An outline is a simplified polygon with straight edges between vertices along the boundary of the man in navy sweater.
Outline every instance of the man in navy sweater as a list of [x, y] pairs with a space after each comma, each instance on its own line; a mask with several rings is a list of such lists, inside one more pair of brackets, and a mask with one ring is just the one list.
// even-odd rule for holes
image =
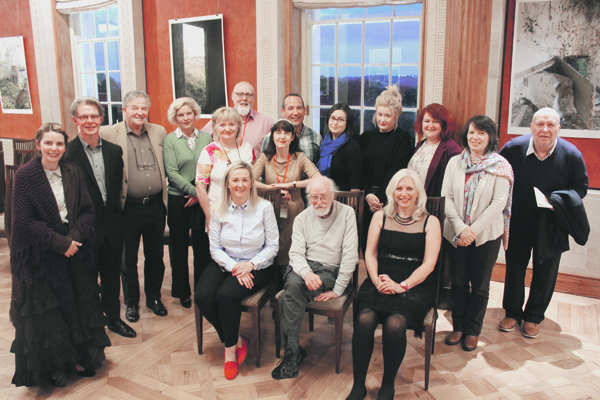
[[[509, 246], [506, 252], [506, 272], [503, 305], [506, 314], [499, 326], [500, 331], [510, 332], [520, 323], [523, 336], [530, 338], [537, 337], [540, 329], [539, 324], [543, 321], [545, 312], [550, 302], [556, 282], [561, 256], [542, 254], [538, 251], [537, 241], [541, 210], [538, 208], [533, 187], [538, 188], [547, 198], [555, 190], [574, 190], [583, 199], [588, 191], [588, 178], [585, 164], [581, 152], [572, 144], [558, 137], [560, 129], [560, 118], [557, 112], [550, 108], [543, 108], [535, 113], [530, 127], [532, 134], [514, 138], [503, 147], [500, 154], [508, 160], [512, 166], [515, 178], [510, 226]], [[533, 273], [529, 296], [524, 309], [525, 294], [524, 283], [526, 270], [533, 251]]]

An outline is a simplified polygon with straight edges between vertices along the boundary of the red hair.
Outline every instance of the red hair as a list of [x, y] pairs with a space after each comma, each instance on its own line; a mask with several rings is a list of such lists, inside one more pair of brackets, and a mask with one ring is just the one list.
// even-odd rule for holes
[[440, 135], [441, 140], [446, 140], [453, 137], [456, 130], [456, 124], [452, 115], [443, 105], [436, 103], [432, 103], [422, 109], [418, 115], [414, 125], [415, 131], [419, 136], [419, 138], [423, 138], [422, 124], [425, 114], [428, 113], [432, 118], [441, 121], [442, 129]]

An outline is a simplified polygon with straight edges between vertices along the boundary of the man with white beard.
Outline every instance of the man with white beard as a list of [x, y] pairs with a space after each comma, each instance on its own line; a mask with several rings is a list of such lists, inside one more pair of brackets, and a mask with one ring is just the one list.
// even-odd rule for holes
[[[270, 116], [258, 112], [252, 109], [255, 98], [254, 88], [251, 84], [245, 81], [241, 81], [233, 88], [232, 97], [234, 103], [234, 107], [242, 117], [243, 122], [239, 145], [244, 141], [249, 142], [253, 148], [256, 159], [258, 159], [261, 153], [261, 147], [264, 138], [270, 131], [274, 121]], [[213, 128], [211, 120], [200, 130], [212, 134]]]
[[284, 276], [284, 291], [280, 298], [282, 314], [281, 325], [285, 346], [285, 355], [271, 374], [274, 379], [294, 378], [298, 376], [298, 366], [308, 354], [299, 345], [299, 335], [305, 312], [305, 306], [310, 300], [327, 301], [341, 296], [349, 283], [358, 260], [358, 237], [355, 212], [352, 208], [333, 199], [337, 190], [332, 180], [326, 177], [318, 177], [311, 181], [307, 189], [307, 195], [311, 205], [297, 216], [293, 225], [292, 242], [289, 254], [290, 260]]

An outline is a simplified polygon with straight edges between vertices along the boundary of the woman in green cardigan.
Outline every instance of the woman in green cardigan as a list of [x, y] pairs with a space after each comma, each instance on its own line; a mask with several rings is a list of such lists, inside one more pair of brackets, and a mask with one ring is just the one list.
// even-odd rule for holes
[[200, 118], [201, 108], [192, 98], [184, 97], [176, 100], [169, 106], [168, 115], [168, 121], [179, 126], [175, 131], [166, 136], [163, 146], [163, 155], [166, 174], [168, 178], [168, 216], [167, 220], [170, 233], [170, 257], [172, 272], [172, 297], [179, 298], [182, 306], [189, 309], [192, 305], [189, 279], [188, 258], [189, 231], [192, 230], [192, 245], [194, 256], [194, 289], [203, 270], [210, 260], [208, 239], [205, 229], [205, 217], [200, 207], [196, 196], [195, 183], [196, 168], [199, 156], [203, 148], [211, 142], [211, 138], [208, 133], [197, 130], [194, 125], [195, 121]]

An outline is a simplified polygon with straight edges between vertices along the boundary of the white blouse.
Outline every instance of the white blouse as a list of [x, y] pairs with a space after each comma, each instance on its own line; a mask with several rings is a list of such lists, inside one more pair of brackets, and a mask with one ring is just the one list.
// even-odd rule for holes
[[56, 200], [58, 207], [60, 218], [63, 223], [69, 223], [67, 218], [68, 212], [65, 199], [63, 183], [62, 182], [62, 174], [59, 167], [55, 170], [44, 170]]
[[411, 158], [407, 167], [407, 168], [415, 171], [419, 176], [423, 184], [425, 184], [427, 173], [433, 157], [438, 146], [440, 142], [435, 144], [431, 144], [426, 140], [421, 147], [417, 150]]

